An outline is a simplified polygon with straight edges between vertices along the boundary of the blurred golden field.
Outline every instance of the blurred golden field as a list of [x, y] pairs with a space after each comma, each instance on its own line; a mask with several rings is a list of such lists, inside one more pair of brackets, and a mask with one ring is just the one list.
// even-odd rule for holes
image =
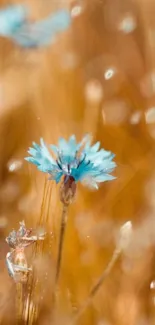
[[[116, 239], [120, 228], [126, 221], [131, 221], [133, 226], [132, 240], [127, 250], [118, 260], [91, 303], [78, 320], [79, 325], [155, 325], [155, 142], [155, 2], [151, 0], [62, 0], [57, 1], [51, 0], [24, 0], [31, 7], [32, 19], [40, 19], [59, 8], [71, 8], [73, 15], [72, 24], [68, 30], [58, 35], [56, 42], [43, 49], [22, 49], [8, 39], [0, 38], [0, 324], [15, 324], [15, 286], [5, 267], [5, 258], [8, 248], [5, 238], [13, 228], [18, 229], [18, 221], [25, 220], [27, 226], [35, 228], [39, 219], [44, 186], [45, 175], [23, 160], [32, 141], [38, 142], [41, 136], [46, 142], [56, 144], [60, 136], [67, 138], [74, 133], [79, 141], [87, 133], [92, 133], [94, 143], [99, 140], [103, 148], [116, 154], [117, 167], [114, 174], [118, 178], [111, 182], [104, 182], [97, 191], [91, 191], [78, 184], [76, 199], [69, 209], [67, 229], [66, 229], [57, 305], [57, 316], [55, 322], [51, 321], [50, 310], [51, 306], [50, 295], [56, 259], [60, 224], [61, 208], [58, 197], [58, 186], [50, 182], [45, 201], [50, 203], [47, 226], [53, 233], [51, 253], [51, 262], [47, 278], [43, 280], [45, 292], [38, 324], [68, 325], [73, 314], [84, 304], [92, 286], [109, 263], [116, 245]], [[1, 7], [18, 1], [0, 1]]]

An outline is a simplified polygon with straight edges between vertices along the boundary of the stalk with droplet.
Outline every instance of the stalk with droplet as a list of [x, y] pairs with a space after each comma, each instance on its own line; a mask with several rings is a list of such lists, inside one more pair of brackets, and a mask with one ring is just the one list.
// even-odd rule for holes
[[106, 277], [108, 276], [116, 262], [121, 253], [127, 249], [129, 245], [131, 239], [132, 231], [132, 225], [131, 221], [129, 221], [125, 223], [120, 229], [119, 235], [117, 243], [116, 248], [109, 263], [106, 268], [101, 275], [94, 286], [91, 289], [88, 297], [83, 305], [72, 320], [71, 325], [74, 325], [78, 321], [80, 317], [86, 309], [89, 306], [97, 292], [98, 292]]
[[108, 276], [114, 265], [119, 256], [120, 252], [121, 251], [116, 249], [107, 267], [103, 272], [97, 281], [95, 285], [91, 289], [88, 297], [83, 305], [77, 313], [74, 318], [70, 325], [74, 325], [78, 321], [80, 317], [87, 308], [91, 303], [94, 297], [101, 287], [106, 277]]

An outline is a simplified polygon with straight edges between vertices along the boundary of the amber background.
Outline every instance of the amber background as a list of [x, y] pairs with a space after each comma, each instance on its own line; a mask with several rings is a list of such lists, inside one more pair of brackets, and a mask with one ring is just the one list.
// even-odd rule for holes
[[[1, 317], [11, 324], [11, 320], [8, 315], [10, 297], [13, 297], [13, 281], [9, 278], [5, 265], [5, 256], [8, 250], [5, 237], [13, 227], [17, 228], [20, 220], [24, 219], [28, 226], [35, 226], [39, 216], [43, 190], [44, 176], [23, 160], [32, 141], [43, 137], [47, 143], [56, 143], [59, 136], [69, 137], [73, 132], [79, 140], [86, 132], [91, 132], [95, 141], [99, 140], [104, 148], [115, 153], [118, 166], [115, 174], [118, 180], [102, 184], [97, 192], [92, 192], [79, 184], [76, 201], [69, 210], [69, 219], [66, 233], [60, 285], [62, 296], [60, 300], [58, 324], [65, 324], [71, 315], [85, 300], [92, 285], [108, 263], [115, 247], [115, 238], [120, 226], [130, 219], [133, 224], [133, 239], [130, 248], [120, 259], [96, 296], [93, 303], [81, 317], [79, 324], [116, 325], [152, 325], [155, 321], [155, 286], [153, 282], [155, 275], [155, 260], [154, 256], [155, 232], [154, 210], [155, 206], [155, 143], [155, 115], [148, 121], [146, 117], [149, 109], [155, 105], [155, 6], [154, 0], [91, 0], [78, 2], [66, 1], [56, 3], [52, 0], [36, 1], [29, 1], [33, 20], [42, 18], [59, 7], [81, 5], [83, 10], [73, 21], [68, 31], [58, 36], [56, 43], [45, 49], [25, 50], [20, 48], [7, 39], [0, 38], [0, 239], [0, 293]], [[133, 32], [127, 34], [118, 28], [120, 22], [129, 14], [136, 21], [136, 27]], [[8, 167], [10, 162], [17, 159], [23, 162], [21, 167], [14, 172], [10, 172]], [[57, 189], [54, 187], [52, 203], [53, 217], [57, 205]], [[114, 68], [114, 74], [109, 80], [105, 80], [105, 73], [109, 68]], [[54, 221], [56, 225], [55, 230], [59, 231], [59, 217]], [[132, 123], [135, 112], [138, 112], [137, 122]], [[1, 1], [2, 6], [14, 1]]]

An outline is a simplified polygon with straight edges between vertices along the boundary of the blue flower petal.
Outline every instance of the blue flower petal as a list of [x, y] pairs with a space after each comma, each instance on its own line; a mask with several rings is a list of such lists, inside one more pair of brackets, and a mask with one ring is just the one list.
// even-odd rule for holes
[[90, 150], [92, 153], [96, 153], [98, 150], [100, 146], [100, 142], [97, 142], [96, 144], [92, 146]]
[[55, 180], [56, 183], [59, 183], [61, 178], [63, 174], [62, 172], [52, 172], [52, 175], [51, 173], [49, 179], [51, 180]]
[[98, 187], [97, 182], [92, 179], [91, 177], [86, 177], [88, 178], [84, 178], [82, 181], [82, 183], [85, 187], [86, 186], [91, 189], [96, 189], [97, 191]]
[[96, 182], [103, 182], [116, 179], [117, 178], [113, 176], [108, 174], [103, 174], [105, 175], [102, 175], [95, 177]]
[[58, 147], [54, 145], [50, 145], [50, 147], [55, 154], [58, 154]]

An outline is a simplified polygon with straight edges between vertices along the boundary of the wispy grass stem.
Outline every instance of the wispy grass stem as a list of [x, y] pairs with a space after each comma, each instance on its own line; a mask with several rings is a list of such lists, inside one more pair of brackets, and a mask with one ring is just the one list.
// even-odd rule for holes
[[23, 284], [20, 282], [16, 284], [16, 315], [17, 325], [20, 325], [22, 323], [23, 317]]
[[70, 325], [72, 325], [76, 324], [79, 319], [84, 312], [90, 304], [91, 304], [94, 297], [101, 287], [106, 277], [108, 276], [112, 269], [119, 256], [121, 252], [121, 250], [116, 248], [109, 263], [106, 268], [98, 279], [97, 281], [91, 289], [87, 299], [86, 300], [83, 305], [78, 312], [77, 312]]
[[62, 256], [63, 246], [64, 242], [64, 238], [65, 232], [67, 221], [67, 217], [68, 205], [63, 204], [63, 207], [61, 219], [60, 235], [59, 239], [58, 254], [56, 267], [55, 284], [56, 285], [57, 285], [59, 278], [61, 268]]

